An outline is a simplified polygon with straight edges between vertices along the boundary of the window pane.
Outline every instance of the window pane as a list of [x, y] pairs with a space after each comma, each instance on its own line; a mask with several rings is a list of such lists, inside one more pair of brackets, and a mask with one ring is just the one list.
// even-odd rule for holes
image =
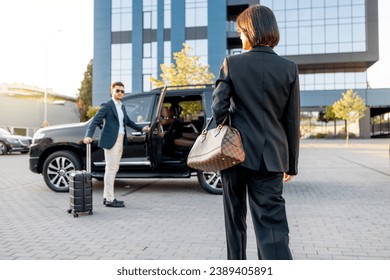
[[120, 44], [112, 44], [111, 47], [111, 55], [113, 60], [116, 59], [120, 59], [121, 51]]
[[286, 1], [286, 9], [297, 9], [298, 7], [298, 1], [296, 0], [288, 0], [290, 1]]
[[338, 44], [336, 43], [327, 43], [326, 46], [326, 53], [337, 53], [338, 51]]
[[287, 46], [291, 44], [298, 44], [298, 28], [288, 28], [287, 32], [286, 43], [287, 41]]
[[297, 21], [298, 19], [298, 10], [287, 10], [286, 13], [286, 21]]
[[314, 8], [312, 11], [313, 19], [324, 19], [325, 11], [323, 8]]
[[274, 13], [276, 18], [278, 22], [278, 23], [283, 22], [286, 20], [286, 14], [285, 10], [278, 10], [280, 11], [275, 11]]
[[353, 32], [353, 41], [365, 41], [365, 25], [363, 24], [355, 24], [352, 26]]
[[130, 13], [124, 13], [123, 15], [122, 13], [121, 22], [121, 30], [132, 30], [132, 14]]
[[273, 1], [273, 9], [276, 10], [284, 10], [285, 8], [284, 1]]
[[326, 26], [326, 42], [329, 43], [334, 43], [338, 42], [338, 27], [334, 25], [329, 25], [331, 26]]
[[325, 33], [324, 26], [314, 26], [313, 29], [313, 43], [325, 43]]
[[299, 45], [299, 54], [310, 54], [312, 53], [312, 49], [311, 45]]
[[119, 45], [121, 46], [121, 54], [122, 58], [127, 59], [131, 59], [132, 57], [132, 44], [123, 44]]
[[299, 43], [302, 44], [310, 44], [312, 40], [311, 33], [311, 28], [309, 27], [301, 27], [303, 28], [299, 28]]
[[164, 42], [164, 64], [165, 64], [169, 65], [171, 62], [171, 42]]
[[357, 42], [353, 44], [353, 51], [358, 52], [362, 51], [366, 51], [366, 43], [362, 42]]
[[121, 25], [121, 15], [116, 13], [114, 14], [112, 14], [112, 31], [120, 31]]
[[325, 15], [327, 19], [337, 18], [338, 16], [338, 11], [337, 7], [329, 7], [325, 8]]
[[286, 50], [286, 54], [289, 55], [293, 55], [298, 54], [299, 50], [298, 51], [298, 46], [296, 45], [287, 45]]
[[323, 44], [313, 44], [313, 54], [320, 53], [324, 53], [325, 51], [325, 45]]
[[144, 91], [148, 91], [151, 90], [151, 84], [150, 80], [151, 74], [143, 74], [143, 89]]
[[310, 20], [311, 18], [311, 10], [309, 9], [303, 9], [299, 10], [299, 18], [300, 22], [304, 21], [305, 20]]
[[340, 17], [345, 18], [351, 18], [352, 16], [352, 10], [351, 6], [341, 6], [343, 7], [339, 7], [339, 9]]
[[324, 1], [326, 0], [314, 0], [316, 1], [312, 1], [312, 7], [324, 7]]
[[350, 25], [340, 25], [339, 28], [339, 41], [342, 42], [352, 42], [352, 26]]
[[355, 5], [354, 7], [353, 5], [353, 10], [352, 12], [354, 17], [365, 17], [365, 6], [363, 5]]
[[339, 5], [342, 6], [346, 5], [349, 6], [351, 5], [351, 0], [339, 0]]
[[126, 112], [130, 119], [136, 122], [146, 122], [150, 121], [149, 116], [150, 118], [150, 108], [152, 108], [152, 106], [150, 106], [152, 100], [152, 96], [148, 96], [146, 97], [142, 97], [130, 99], [124, 101], [124, 105], [126, 109]]
[[340, 43], [339, 46], [339, 51], [342, 52], [352, 52], [353, 50], [352, 43]]
[[149, 12], [144, 12], [143, 15], [143, 25], [144, 29], [151, 29], [152, 25], [151, 24], [151, 13]]
[[151, 44], [149, 43], [144, 43], [143, 46], [143, 57], [147, 58], [151, 57]]

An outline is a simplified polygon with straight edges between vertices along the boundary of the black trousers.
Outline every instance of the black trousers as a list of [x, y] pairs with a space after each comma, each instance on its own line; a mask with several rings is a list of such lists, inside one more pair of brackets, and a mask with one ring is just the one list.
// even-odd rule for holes
[[270, 260], [291, 260], [292, 256], [289, 247], [289, 231], [285, 207], [285, 201], [282, 196], [283, 190], [283, 172], [268, 172], [262, 163], [261, 171], [257, 171], [238, 166], [221, 171], [221, 176], [223, 188], [224, 210], [227, 245], [227, 256], [229, 260], [246, 260], [247, 228], [246, 220], [247, 210], [247, 194], [252, 217], [256, 239], [259, 259]]

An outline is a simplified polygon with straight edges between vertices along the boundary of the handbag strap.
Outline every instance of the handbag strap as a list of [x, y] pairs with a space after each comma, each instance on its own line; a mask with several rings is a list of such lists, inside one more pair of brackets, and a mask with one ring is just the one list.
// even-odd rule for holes
[[[226, 122], [228, 119], [229, 121], [229, 126], [231, 126], [231, 121], [230, 114], [228, 113], [223, 120], [219, 126], [223, 126]], [[210, 125], [214, 119], [214, 117], [212, 116], [207, 123], [204, 129], [205, 130], [207, 131]]]
[[[223, 120], [218, 126], [217, 126], [220, 130], [224, 124], [225, 126], [225, 123], [228, 119], [229, 121], [229, 126], [231, 126], [231, 121], [230, 114], [228, 113]], [[214, 117], [212, 116], [207, 123], [204, 129], [203, 129], [201, 134], [204, 135], [206, 135], [208, 131], [208, 129], [210, 125], [214, 119]]]

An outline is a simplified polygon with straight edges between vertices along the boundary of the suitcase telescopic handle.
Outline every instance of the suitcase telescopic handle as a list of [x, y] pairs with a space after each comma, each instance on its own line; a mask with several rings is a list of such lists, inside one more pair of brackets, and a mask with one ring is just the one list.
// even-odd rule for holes
[[87, 173], [91, 173], [91, 144], [86, 144], [86, 169]]

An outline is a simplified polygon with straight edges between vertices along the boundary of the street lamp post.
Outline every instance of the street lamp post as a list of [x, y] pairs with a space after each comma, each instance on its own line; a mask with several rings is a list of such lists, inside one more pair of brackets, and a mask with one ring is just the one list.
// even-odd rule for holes
[[48, 41], [47, 39], [46, 50], [46, 57], [45, 74], [45, 80], [44, 97], [44, 117], [42, 125], [44, 127], [48, 126], [47, 115], [47, 94], [48, 96], [47, 89], [48, 71]]
[[[48, 110], [47, 106], [48, 100], [48, 89], [47, 85], [48, 81], [48, 75], [49, 61], [48, 56], [49, 58], [49, 36], [46, 36], [46, 56], [45, 75], [45, 80], [44, 99], [44, 119], [42, 125], [44, 127], [45, 127], [49, 125], [48, 120]], [[56, 31], [58, 33], [62, 31], [60, 29]]]

